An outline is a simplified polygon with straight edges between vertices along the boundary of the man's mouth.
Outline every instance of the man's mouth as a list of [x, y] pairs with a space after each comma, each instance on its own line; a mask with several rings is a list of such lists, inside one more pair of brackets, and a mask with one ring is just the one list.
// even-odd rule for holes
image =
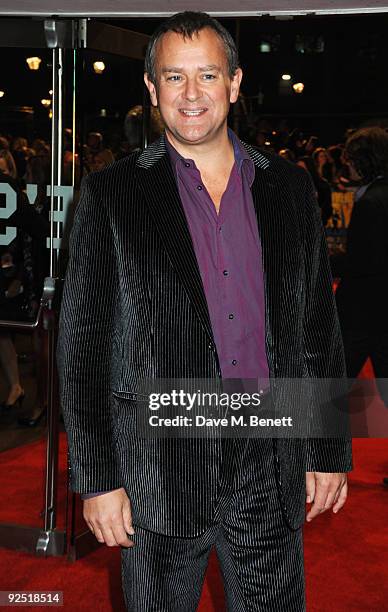
[[182, 114], [187, 117], [197, 117], [204, 113], [207, 109], [206, 108], [192, 109], [182, 109], [182, 108], [178, 111]]

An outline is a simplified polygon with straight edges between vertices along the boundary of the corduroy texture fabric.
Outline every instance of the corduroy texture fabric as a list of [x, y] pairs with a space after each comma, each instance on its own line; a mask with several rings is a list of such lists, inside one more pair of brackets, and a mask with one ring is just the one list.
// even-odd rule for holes
[[[226, 440], [137, 440], [133, 426], [134, 402], [138, 401], [138, 381], [144, 378], [219, 378], [221, 374], [197, 261], [163, 137], [141, 154], [135, 154], [89, 176], [84, 182], [71, 236], [69, 261], [62, 303], [57, 356], [63, 412], [69, 441], [72, 489], [81, 493], [109, 490], [125, 485], [132, 502], [135, 522], [144, 529], [175, 536], [197, 536], [210, 526], [218, 501], [220, 476], [230, 460], [230, 446]], [[244, 144], [256, 167], [252, 190], [263, 253], [266, 319], [266, 348], [271, 378], [344, 377], [343, 346], [333, 297], [325, 239], [312, 186], [306, 172], [276, 156], [270, 158]], [[349, 440], [312, 440], [273, 440], [276, 472], [281, 504], [289, 527], [298, 528], [304, 520], [305, 470], [346, 472], [351, 469], [351, 445]]]
[[129, 549], [122, 548], [122, 582], [127, 609], [131, 612], [196, 612], [199, 603], [210, 549], [215, 545], [221, 568], [228, 612], [303, 612], [305, 605], [302, 530], [292, 531], [285, 523], [278, 497], [272, 444], [270, 439], [240, 440], [233, 441], [233, 463], [225, 478], [223, 490], [220, 494], [219, 516], [217, 522], [196, 538], [176, 538], [147, 531], [135, 526], [134, 547]]

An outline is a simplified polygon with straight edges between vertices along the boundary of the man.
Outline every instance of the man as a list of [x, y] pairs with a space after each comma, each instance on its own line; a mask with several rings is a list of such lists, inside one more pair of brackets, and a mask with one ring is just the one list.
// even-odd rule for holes
[[210, 550], [215, 545], [220, 560], [229, 610], [304, 610], [302, 534], [306, 491], [312, 504], [307, 520], [330, 508], [336, 513], [346, 501], [346, 471], [351, 470], [350, 443], [342, 440], [202, 439], [141, 439], [136, 436], [136, 405], [140, 404], [139, 381], [144, 378], [195, 378], [199, 379], [337, 377], [344, 376], [342, 348], [321, 224], [311, 185], [303, 171], [277, 157], [268, 158], [242, 142], [226, 127], [229, 105], [237, 100], [242, 75], [234, 42], [223, 26], [205, 14], [188, 12], [173, 16], [153, 36], [147, 51], [145, 80], [153, 105], [158, 106], [165, 125], [165, 135], [141, 154], [136, 154], [87, 179], [76, 216], [63, 301], [58, 355], [63, 409], [69, 439], [73, 490], [90, 495], [84, 502], [84, 518], [100, 542], [122, 546], [122, 575], [126, 605], [130, 611], [196, 611]]
[[[343, 335], [347, 372], [351, 381], [357, 378], [367, 359], [371, 360], [379, 393], [384, 405], [388, 408], [388, 322], [387, 318], [388, 306], [388, 132], [377, 126], [357, 130], [347, 140], [345, 149], [351, 175], [362, 184], [355, 196], [355, 201], [347, 234], [347, 253], [344, 274], [338, 287], [336, 295], [339, 317]], [[388, 487], [388, 477], [384, 477], [383, 484]]]
[[356, 379], [367, 359], [371, 359], [377, 381], [377, 387], [384, 403], [388, 408], [388, 322], [387, 318], [388, 306], [388, 133], [380, 127], [369, 127], [358, 130], [350, 136], [346, 144], [346, 153], [352, 174], [362, 183], [357, 193], [347, 234], [347, 251], [344, 274], [336, 293], [339, 317], [343, 334], [347, 373], [350, 379]]

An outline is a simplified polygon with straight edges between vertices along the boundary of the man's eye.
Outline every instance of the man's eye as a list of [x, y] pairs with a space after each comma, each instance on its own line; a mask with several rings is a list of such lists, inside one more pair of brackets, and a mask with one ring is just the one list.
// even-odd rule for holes
[[168, 76], [167, 81], [170, 81], [175, 82], [181, 80], [181, 76], [177, 75], [174, 75], [169, 77]]
[[203, 77], [206, 80], [212, 80], [216, 78], [214, 74], [204, 74]]

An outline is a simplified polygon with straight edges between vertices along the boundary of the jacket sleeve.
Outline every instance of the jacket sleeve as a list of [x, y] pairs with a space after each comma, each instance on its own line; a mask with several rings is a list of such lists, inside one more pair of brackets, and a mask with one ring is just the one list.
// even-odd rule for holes
[[91, 175], [84, 180], [69, 243], [69, 260], [65, 281], [60, 315], [57, 354], [60, 399], [68, 438], [72, 489], [76, 492], [106, 491], [121, 487], [120, 475], [114, 452], [112, 437], [110, 375], [113, 331], [118, 281], [112, 232], [107, 211], [96, 189], [96, 176]]
[[[352, 456], [350, 435], [343, 435], [348, 426], [347, 402], [343, 396], [337, 405], [322, 402], [321, 391], [326, 392], [332, 381], [336, 381], [335, 386], [347, 393], [345, 361], [341, 334], [332, 286], [332, 279], [328, 256], [326, 240], [311, 181], [306, 183], [305, 242], [306, 297], [303, 329], [305, 370], [311, 382], [312, 396], [310, 417], [314, 428], [318, 427], [318, 431], [322, 431], [322, 437], [310, 436], [307, 440], [307, 460], [306, 471], [333, 472], [346, 472], [352, 470]], [[332, 434], [338, 418], [338, 437]], [[325, 410], [329, 411], [325, 422]]]

